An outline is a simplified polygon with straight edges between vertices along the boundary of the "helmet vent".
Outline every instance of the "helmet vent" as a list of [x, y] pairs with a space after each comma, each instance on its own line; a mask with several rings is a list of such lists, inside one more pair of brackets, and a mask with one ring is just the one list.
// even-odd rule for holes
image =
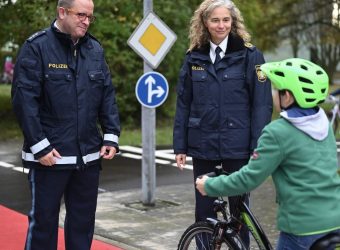
[[292, 66], [292, 63], [291, 62], [287, 62], [286, 65], [288, 66]]
[[300, 81], [305, 83], [312, 84], [313, 84], [313, 82], [306, 78], [300, 76], [299, 79]]
[[317, 99], [313, 98], [306, 98], [306, 100], [305, 98], [306, 102], [313, 102]]
[[314, 90], [307, 88], [302, 88], [305, 93], [315, 93]]
[[319, 70], [317, 71], [316, 72], [317, 75], [322, 75], [323, 73], [323, 72]]
[[275, 71], [275, 75], [283, 77], [285, 76], [283, 72], [279, 71]]
[[301, 68], [307, 71], [309, 69], [304, 65], [300, 65]]
[[322, 90], [321, 88], [321, 92], [324, 94], [326, 92], [326, 88], [323, 88]]

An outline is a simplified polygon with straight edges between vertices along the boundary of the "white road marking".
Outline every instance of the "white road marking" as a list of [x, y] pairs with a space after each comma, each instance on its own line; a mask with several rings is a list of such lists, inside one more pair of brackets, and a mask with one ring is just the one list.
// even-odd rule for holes
[[121, 156], [123, 157], [135, 159], [142, 159], [142, 156], [140, 155], [138, 155], [130, 153], [122, 153]]
[[[174, 154], [172, 149], [164, 149], [160, 150], [156, 150], [155, 155], [156, 158], [155, 161], [158, 164], [167, 165], [175, 167], [177, 167], [177, 165], [175, 161], [175, 154]], [[120, 150], [121, 150], [120, 156], [123, 157], [140, 160], [142, 159], [142, 155], [143, 151], [142, 148], [138, 147], [130, 146], [126, 145], [124, 146], [120, 146]], [[24, 169], [21, 167], [16, 166], [12, 164], [2, 161], [0, 161], [0, 167], [11, 168], [14, 170], [19, 172], [23, 172], [27, 174], [29, 171], [28, 169]], [[184, 169], [192, 170], [193, 168], [192, 164], [192, 159], [191, 157], [187, 157], [187, 163], [184, 167]], [[340, 142], [336, 142], [337, 146], [337, 152], [340, 153]]]
[[[156, 163], [164, 165], [170, 165], [176, 167], [177, 167], [177, 163], [170, 163], [175, 161], [175, 154], [174, 154], [172, 149], [165, 149], [161, 150], [156, 150], [155, 155], [156, 159], [155, 160]], [[142, 155], [143, 151], [142, 148], [138, 147], [130, 146], [120, 146], [120, 150], [124, 152], [120, 156], [136, 159], [142, 159]], [[191, 170], [193, 169], [192, 165], [186, 164], [185, 169], [189, 169]], [[191, 157], [187, 157], [186, 161], [191, 163], [192, 159]], [[167, 161], [159, 159], [158, 158], [166, 159], [171, 161]], [[124, 153], [127, 152], [129, 153]]]
[[0, 166], [3, 167], [7, 168], [11, 168], [16, 167], [12, 164], [6, 163], [7, 162], [0, 161]]

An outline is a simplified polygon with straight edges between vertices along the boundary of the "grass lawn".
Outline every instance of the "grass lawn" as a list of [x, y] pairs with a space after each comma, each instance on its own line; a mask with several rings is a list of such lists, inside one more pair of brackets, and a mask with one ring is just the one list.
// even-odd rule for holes
[[[19, 127], [15, 117], [12, 111], [10, 97], [11, 86], [9, 85], [0, 84], [0, 140], [17, 139], [22, 138], [22, 134]], [[120, 145], [126, 145], [141, 146], [142, 142], [140, 129], [124, 129], [124, 125], [121, 133], [122, 135], [119, 140]], [[159, 146], [168, 145], [172, 145], [172, 123], [170, 122], [166, 125], [156, 127], [156, 145]], [[327, 110], [332, 107], [328, 104], [321, 105]], [[340, 139], [340, 134], [338, 128], [337, 139]], [[277, 113], [273, 113], [273, 117], [277, 117]], [[337, 87], [331, 86], [331, 91]]]
[[11, 85], [0, 84], [0, 132], [1, 130], [0, 136], [0, 140], [13, 139], [22, 137], [22, 134], [20, 130], [19, 126], [13, 113], [12, 110], [10, 97]]

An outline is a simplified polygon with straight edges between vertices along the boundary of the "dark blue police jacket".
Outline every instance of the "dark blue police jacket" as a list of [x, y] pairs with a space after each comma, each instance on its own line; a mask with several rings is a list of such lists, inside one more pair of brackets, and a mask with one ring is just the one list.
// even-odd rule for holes
[[256, 146], [262, 129], [271, 120], [272, 106], [271, 84], [258, 67], [265, 62], [262, 53], [254, 46], [248, 43], [244, 43], [240, 37], [230, 33], [225, 57], [214, 67], [209, 55], [209, 44], [200, 49], [193, 50], [187, 54], [180, 72], [177, 88], [177, 101], [173, 137], [173, 145], [175, 154], [186, 154], [195, 158], [210, 160], [235, 159], [247, 159]]
[[[118, 111], [115, 98], [115, 91], [111, 81], [110, 73], [104, 57], [103, 49], [97, 40], [88, 33], [74, 45], [69, 35], [59, 32], [54, 26], [54, 21], [50, 28], [36, 33], [26, 40], [21, 49], [16, 61], [12, 91], [12, 100], [13, 108], [24, 134], [24, 143], [22, 153], [23, 167], [41, 167], [37, 159], [50, 152], [54, 148], [61, 154], [62, 158], [57, 160], [56, 165], [48, 169], [63, 169], [88, 166], [94, 164], [98, 164], [100, 160], [99, 152], [102, 145], [113, 146], [118, 150], [118, 138], [120, 134], [120, 125]], [[102, 134], [97, 125], [97, 121], [101, 126]]]

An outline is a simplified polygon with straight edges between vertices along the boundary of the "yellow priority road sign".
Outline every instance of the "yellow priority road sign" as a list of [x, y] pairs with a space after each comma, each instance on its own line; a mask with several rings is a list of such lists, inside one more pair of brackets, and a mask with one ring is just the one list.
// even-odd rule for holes
[[163, 59], [177, 38], [174, 32], [156, 15], [151, 11], [140, 23], [128, 40], [128, 45], [148, 63], [153, 69], [157, 68], [160, 63]]

